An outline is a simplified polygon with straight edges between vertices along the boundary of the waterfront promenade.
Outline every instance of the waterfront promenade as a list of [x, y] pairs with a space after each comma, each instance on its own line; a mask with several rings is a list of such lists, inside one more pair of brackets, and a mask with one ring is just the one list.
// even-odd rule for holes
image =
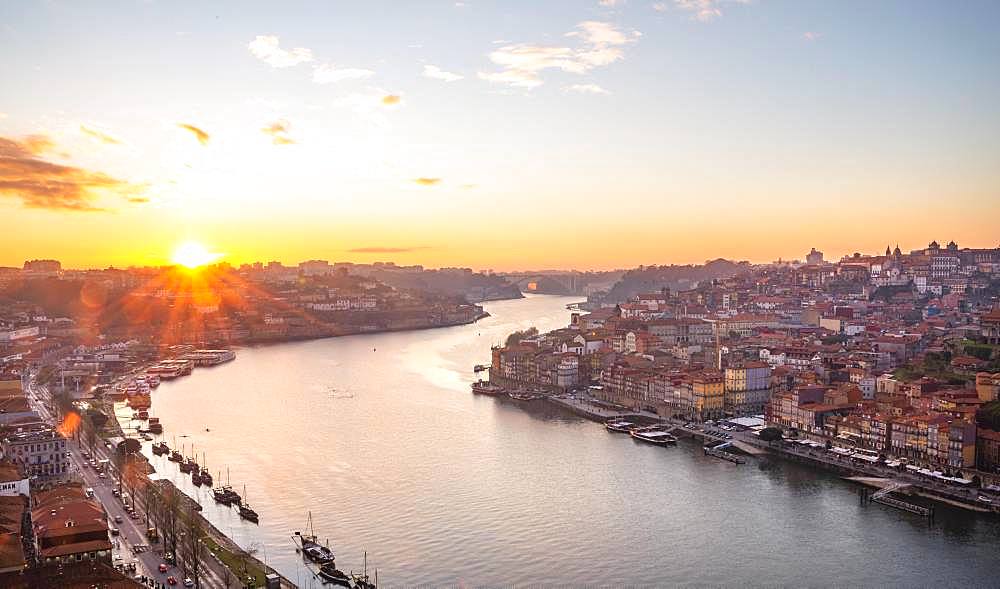
[[[172, 564], [166, 572], [159, 572], [159, 565], [164, 562], [164, 547], [162, 543], [150, 543], [146, 536], [146, 507], [142, 494], [132, 499], [137, 518], [129, 517], [127, 505], [113, 490], [117, 487], [118, 477], [111, 451], [102, 441], [95, 446], [94, 460], [108, 460], [108, 477], [101, 477], [97, 471], [88, 467], [88, 461], [84, 455], [86, 449], [82, 440], [78, 439], [68, 444], [72, 466], [83, 485], [94, 490], [95, 498], [101, 503], [108, 515], [109, 525], [118, 529], [120, 534], [112, 537], [114, 548], [113, 561], [123, 563], [134, 562], [136, 566], [135, 576], [150, 583], [164, 584], [168, 576], [184, 579], [183, 566]], [[239, 574], [227, 569], [227, 565], [206, 548], [200, 570], [199, 586], [211, 589], [222, 589], [238, 584]], [[201, 520], [200, 525], [206, 532], [207, 544], [224, 548], [231, 554], [239, 554], [258, 570], [269, 570], [252, 555], [247, 554], [234, 542], [199, 514], [194, 515]], [[53, 424], [59, 423], [59, 417], [46, 407], [52, 398], [47, 388], [39, 385], [32, 380], [28, 383], [27, 393], [34, 410], [46, 421]], [[295, 589], [296, 585], [282, 576], [280, 580], [282, 589]], [[117, 428], [118, 422], [113, 419], [108, 422]], [[147, 478], [143, 484], [155, 484]], [[182, 562], [184, 555], [178, 554], [178, 559]]]
[[660, 416], [647, 411], [631, 411], [625, 408], [613, 408], [607, 404], [584, 395], [564, 396], [545, 396], [546, 401], [593, 421], [604, 422], [614, 419], [630, 419], [667, 425], [674, 434], [698, 438], [707, 443], [731, 442], [732, 446], [744, 454], [757, 457], [773, 455], [833, 471], [854, 482], [869, 484], [871, 480], [888, 480], [906, 482], [913, 493], [928, 499], [944, 502], [957, 507], [983, 513], [996, 512], [995, 508], [978, 500], [979, 491], [931, 479], [884, 465], [860, 462], [849, 457], [817, 448], [809, 448], [787, 443], [767, 444], [748, 431], [733, 431], [731, 441], [701, 430], [684, 428], [685, 422]]

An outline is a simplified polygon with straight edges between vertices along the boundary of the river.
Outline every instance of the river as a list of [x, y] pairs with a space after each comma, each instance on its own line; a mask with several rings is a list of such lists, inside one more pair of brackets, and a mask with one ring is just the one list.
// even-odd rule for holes
[[363, 335], [238, 349], [237, 360], [160, 386], [153, 394], [153, 413], [164, 421], [167, 444], [192, 444], [214, 474], [230, 472], [232, 483], [260, 514], [260, 526], [241, 521], [236, 511], [215, 504], [208, 489], [195, 487], [166, 458], [150, 457], [157, 470], [203, 504], [207, 518], [241, 545], [260, 547], [259, 556], [302, 587], [317, 586], [293, 548], [292, 533], [304, 528], [310, 510], [317, 535], [329, 540], [341, 569], [360, 571], [364, 551], [384, 586], [607, 585], [996, 586], [999, 563], [1000, 521], [940, 507], [935, 524], [879, 505], [860, 506], [855, 487], [827, 473], [768, 458], [737, 465], [703, 456], [698, 445], [683, 441], [672, 449], [644, 445], [539, 402], [523, 408], [508, 400], [471, 395], [472, 365], [489, 362], [490, 348], [513, 330], [535, 326], [544, 331], [568, 324], [570, 297], [530, 296], [526, 299], [485, 303], [492, 316], [472, 325], [429, 330]]

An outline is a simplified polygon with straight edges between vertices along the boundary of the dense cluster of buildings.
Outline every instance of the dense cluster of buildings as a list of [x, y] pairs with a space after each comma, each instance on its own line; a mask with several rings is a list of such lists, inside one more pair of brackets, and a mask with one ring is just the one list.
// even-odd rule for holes
[[[109, 522], [104, 508], [86, 493], [78, 477], [71, 473], [67, 440], [62, 433], [42, 420], [31, 410], [6, 412], [0, 409], [0, 416], [5, 418], [0, 424], [0, 585], [16, 585], [23, 580], [19, 575], [27, 569], [96, 563], [111, 566], [112, 544], [109, 537]], [[14, 401], [19, 409], [27, 407], [20, 375], [8, 372], [0, 372], [0, 402], [10, 409]]]
[[926, 248], [903, 254], [898, 247], [880, 256], [851, 255], [830, 264], [814, 248], [805, 263], [780, 261], [753, 267], [731, 278], [703, 282], [692, 290], [649, 292], [572, 317], [571, 325], [551, 332], [519, 338], [493, 350], [490, 380], [500, 386], [576, 392], [586, 388], [601, 401], [687, 420], [704, 421], [735, 416], [764, 415], [769, 423], [794, 435], [849, 444], [936, 468], [979, 468], [987, 472], [1000, 472], [998, 433], [977, 424], [977, 410], [997, 399], [1000, 380], [1000, 311], [1000, 249], [960, 249], [953, 242], [942, 248], [934, 241]]

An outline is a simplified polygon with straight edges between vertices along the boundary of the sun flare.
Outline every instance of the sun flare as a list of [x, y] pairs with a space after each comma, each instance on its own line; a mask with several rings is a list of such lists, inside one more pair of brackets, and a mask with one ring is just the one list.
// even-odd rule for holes
[[187, 241], [177, 246], [173, 253], [171, 258], [174, 263], [185, 267], [191, 269], [215, 262], [221, 257], [221, 254], [209, 252], [202, 244], [192, 241]]

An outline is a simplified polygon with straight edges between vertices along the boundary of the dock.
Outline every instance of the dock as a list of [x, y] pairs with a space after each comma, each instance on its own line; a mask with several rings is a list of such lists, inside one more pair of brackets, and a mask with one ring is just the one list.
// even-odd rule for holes
[[734, 463], [735, 464], [744, 464], [745, 460], [735, 455], [728, 452], [725, 452], [723, 448], [729, 447], [729, 444], [722, 444], [715, 447], [704, 447], [704, 451], [705, 455], [710, 456]]
[[907, 482], [888, 479], [883, 479], [874, 484], [880, 487], [874, 493], [865, 485], [858, 490], [861, 504], [877, 503], [926, 518], [933, 523], [934, 509], [905, 501], [891, 496], [892, 493], [906, 489], [912, 486]]
[[660, 421], [660, 417], [654, 413], [645, 411], [617, 410], [605, 407], [587, 399], [572, 399], [552, 395], [543, 397], [546, 401], [587, 419], [603, 423], [613, 419], [624, 419], [632, 421], [653, 423]]

